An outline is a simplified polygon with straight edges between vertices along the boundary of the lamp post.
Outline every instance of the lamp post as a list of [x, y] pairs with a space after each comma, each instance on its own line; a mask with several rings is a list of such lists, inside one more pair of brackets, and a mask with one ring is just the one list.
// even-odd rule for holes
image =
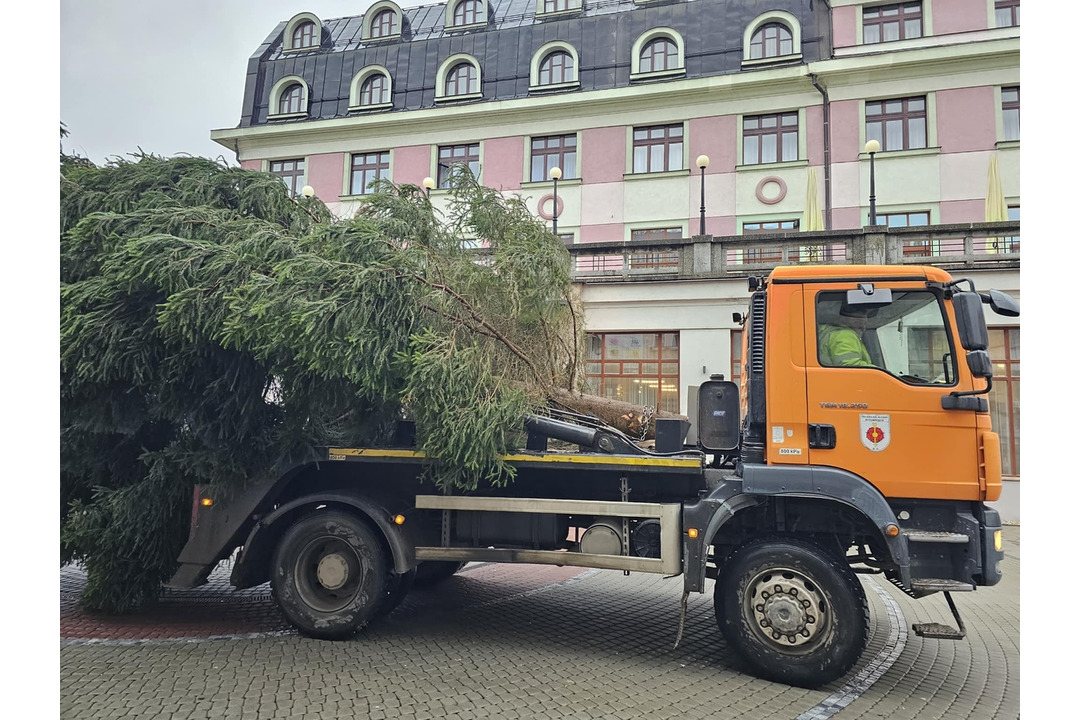
[[431, 190], [435, 187], [435, 181], [430, 177], [425, 177], [422, 182], [423, 187], [425, 188], [426, 195], [429, 199]]
[[309, 185], [304, 185], [301, 190], [301, 196], [305, 198], [309, 198], [314, 197], [315, 191], [313, 187]]
[[705, 236], [705, 169], [709, 164], [710, 160], [708, 156], [703, 154], [697, 157], [696, 162], [701, 171], [701, 196], [700, 219], [700, 230], [699, 234]]
[[877, 226], [875, 183], [875, 174], [874, 157], [876, 153], [880, 151], [880, 145], [879, 141], [872, 139], [865, 143], [864, 150], [869, 154], [870, 162], [869, 176], [870, 190], [869, 198], [870, 206], [870, 226]]
[[562, 176], [562, 170], [558, 167], [554, 167], [549, 170], [549, 175], [553, 181], [553, 210], [552, 214], [553, 228], [553, 234], [558, 236], [557, 226], [558, 214], [558, 202], [557, 189], [558, 181]]

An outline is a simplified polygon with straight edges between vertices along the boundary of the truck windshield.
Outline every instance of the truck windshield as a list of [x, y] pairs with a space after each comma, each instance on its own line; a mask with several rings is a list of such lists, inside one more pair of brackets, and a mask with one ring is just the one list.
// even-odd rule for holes
[[877, 307], [849, 306], [845, 301], [846, 291], [819, 292], [816, 304], [816, 319], [818, 327], [818, 361], [824, 367], [875, 368], [889, 373], [909, 384], [954, 384], [957, 376], [955, 359], [942, 303], [934, 293], [926, 290], [893, 290], [891, 303]]

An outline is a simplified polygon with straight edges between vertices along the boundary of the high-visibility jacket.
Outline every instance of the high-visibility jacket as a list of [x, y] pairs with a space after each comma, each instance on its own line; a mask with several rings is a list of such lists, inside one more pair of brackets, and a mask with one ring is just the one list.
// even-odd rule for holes
[[831, 325], [824, 325], [819, 328], [819, 345], [822, 364], [827, 366], [870, 367], [874, 366], [867, 350], [858, 333], [851, 327]]

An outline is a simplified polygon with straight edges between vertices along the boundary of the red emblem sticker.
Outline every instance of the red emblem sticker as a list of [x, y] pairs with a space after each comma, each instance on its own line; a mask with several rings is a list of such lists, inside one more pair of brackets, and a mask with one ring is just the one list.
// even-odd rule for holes
[[860, 414], [860, 429], [862, 445], [873, 452], [880, 452], [889, 446], [891, 438], [890, 425], [890, 416], [886, 414]]

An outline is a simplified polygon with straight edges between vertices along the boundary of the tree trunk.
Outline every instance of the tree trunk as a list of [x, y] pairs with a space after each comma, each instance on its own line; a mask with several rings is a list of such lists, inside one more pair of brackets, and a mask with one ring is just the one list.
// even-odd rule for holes
[[655, 438], [655, 418], [688, 420], [685, 416], [657, 410], [605, 397], [590, 395], [554, 388], [548, 393], [549, 401], [554, 405], [579, 414], [593, 416], [626, 434], [634, 440]]

